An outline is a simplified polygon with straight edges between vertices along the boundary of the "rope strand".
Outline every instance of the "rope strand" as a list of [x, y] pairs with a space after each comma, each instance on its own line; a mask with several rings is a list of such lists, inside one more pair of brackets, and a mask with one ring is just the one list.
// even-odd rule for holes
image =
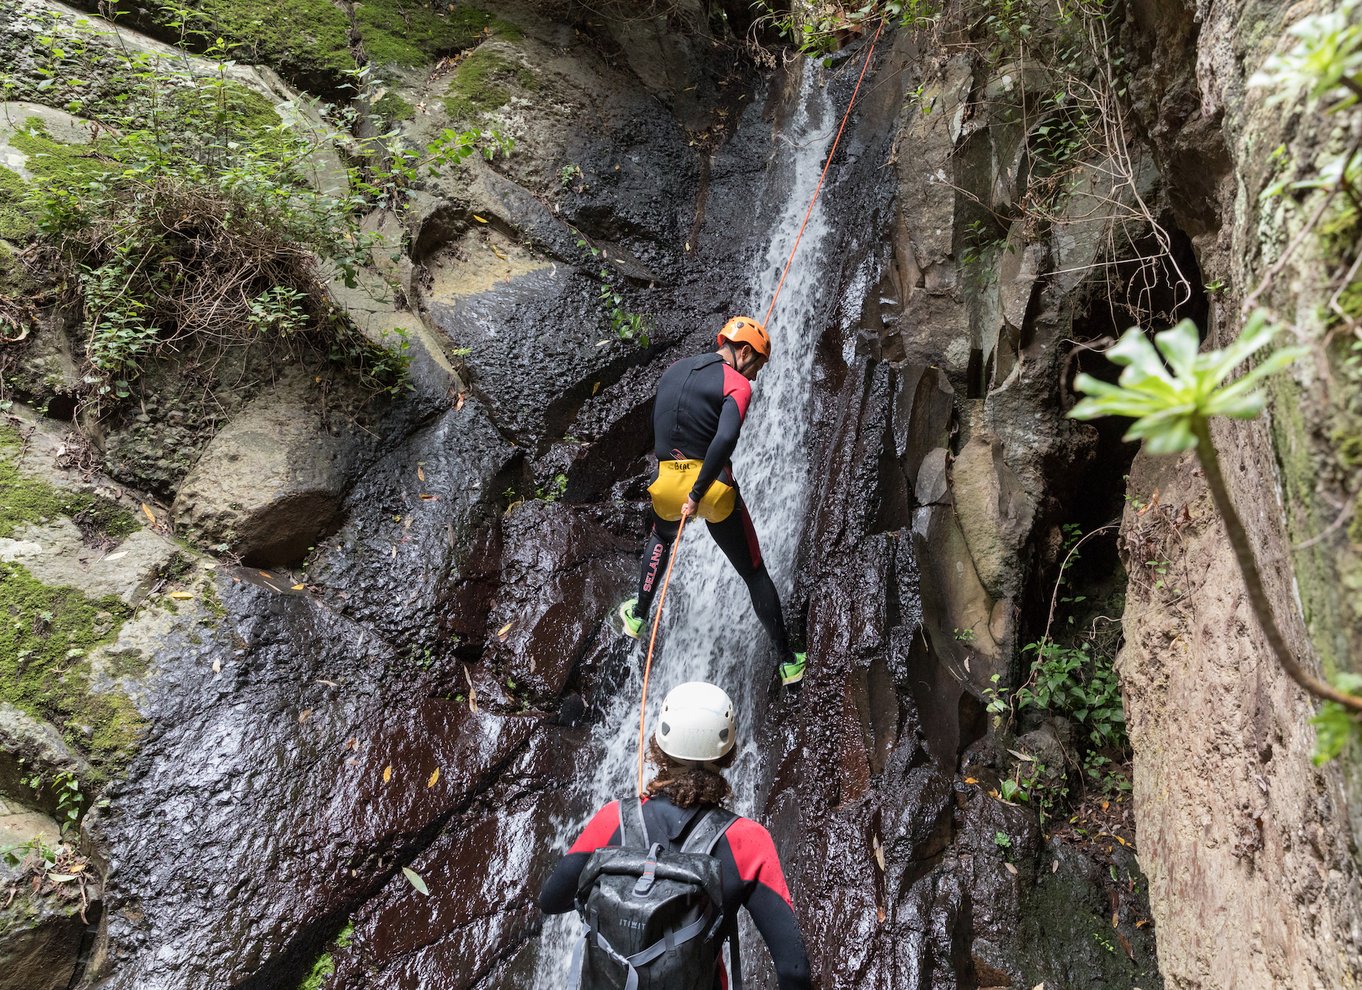
[[679, 555], [681, 537], [687, 518], [683, 513], [672, 547], [668, 565], [655, 611], [644, 670], [640, 706], [638, 745], [637, 792], [641, 798], [644, 789], [643, 780], [644, 770], [646, 703], [651, 666], [656, 638], [660, 624], [661, 614], [672, 572]]
[[885, 22], [882, 20], [873, 37], [854, 90], [819, 178], [815, 191], [800, 227], [794, 243], [762, 323], [769, 330], [769, 321], [793, 261], [796, 252], [810, 218], [855, 103], [879, 37]]

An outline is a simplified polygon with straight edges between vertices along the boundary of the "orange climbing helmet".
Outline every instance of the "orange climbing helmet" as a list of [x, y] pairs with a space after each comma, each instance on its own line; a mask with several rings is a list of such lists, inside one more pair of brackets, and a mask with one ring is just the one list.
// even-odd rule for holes
[[747, 344], [769, 361], [771, 351], [770, 339], [764, 327], [754, 319], [746, 316], [737, 316], [730, 319], [719, 332], [716, 339], [717, 346]]

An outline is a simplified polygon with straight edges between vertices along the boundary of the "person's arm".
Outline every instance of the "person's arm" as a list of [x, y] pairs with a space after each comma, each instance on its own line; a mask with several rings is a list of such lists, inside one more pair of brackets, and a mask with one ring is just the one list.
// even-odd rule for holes
[[545, 914], [563, 913], [573, 909], [580, 875], [593, 851], [617, 841], [619, 832], [619, 802], [611, 802], [598, 811], [544, 883], [539, 896], [539, 906]]
[[707, 449], [697, 480], [689, 496], [698, 503], [730, 460], [739, 438], [743, 418], [741, 408], [732, 396], [727, 396], [724, 401], [717, 430]]
[[747, 882], [748, 892], [744, 903], [770, 952], [778, 980], [779, 990], [812, 990], [810, 966], [781, 866], [772, 839], [766, 829], [749, 819], [738, 819], [729, 829], [726, 835], [741, 877]]

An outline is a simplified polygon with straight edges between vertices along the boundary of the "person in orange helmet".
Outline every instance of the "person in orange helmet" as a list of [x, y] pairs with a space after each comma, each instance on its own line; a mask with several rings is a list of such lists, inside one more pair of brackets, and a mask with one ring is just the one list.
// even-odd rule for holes
[[716, 337], [717, 350], [676, 362], [661, 376], [654, 411], [655, 454], [658, 460], [658, 474], [650, 487], [652, 520], [641, 567], [638, 595], [621, 604], [617, 613], [625, 634], [639, 638], [683, 517], [705, 518], [710, 534], [747, 585], [756, 615], [776, 647], [781, 683], [792, 688], [801, 684], [805, 668], [805, 654], [792, 651], [783, 618], [779, 596], [763, 561], [757, 535], [734, 478], [730, 461], [752, 396], [751, 385], [771, 356], [771, 342], [764, 327], [751, 317], [737, 316], [726, 322]]

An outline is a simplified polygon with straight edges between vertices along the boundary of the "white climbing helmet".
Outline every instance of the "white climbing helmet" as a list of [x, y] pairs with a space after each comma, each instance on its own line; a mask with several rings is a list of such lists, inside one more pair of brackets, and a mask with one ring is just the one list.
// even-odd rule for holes
[[664, 698], [655, 734], [655, 740], [663, 752], [674, 759], [692, 762], [707, 762], [719, 760], [735, 746], [736, 726], [733, 702], [724, 690], [711, 683], [694, 681], [677, 685]]

